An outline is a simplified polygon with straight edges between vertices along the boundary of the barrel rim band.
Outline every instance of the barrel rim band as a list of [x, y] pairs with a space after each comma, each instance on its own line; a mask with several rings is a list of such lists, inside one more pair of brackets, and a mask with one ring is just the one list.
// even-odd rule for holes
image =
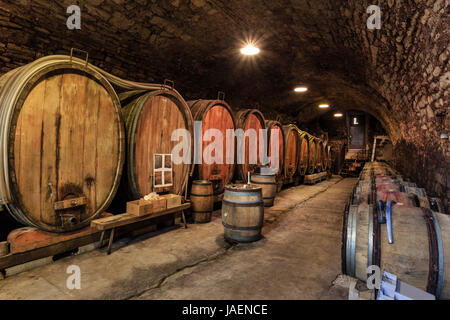
[[265, 205], [263, 201], [251, 202], [243, 203], [245, 202], [232, 202], [228, 201], [225, 199], [222, 200], [223, 204], [225, 204], [234, 207], [257, 207]]
[[438, 256], [439, 266], [439, 270], [438, 281], [436, 291], [436, 295], [437, 299], [439, 299], [443, 289], [444, 277], [444, 255], [443, 244], [442, 235], [440, 227], [439, 220], [436, 213], [433, 211], [431, 211], [433, 217], [435, 228], [437, 239], [439, 258]]
[[256, 226], [250, 227], [242, 227], [232, 226], [228, 224], [223, 221], [222, 222], [223, 226], [228, 229], [230, 230], [237, 231], [256, 231], [260, 230], [263, 226], [263, 222]]
[[251, 183], [257, 185], [276, 185], [276, 182], [259, 182], [251, 180]]
[[427, 288], [426, 292], [436, 295], [439, 281], [439, 256], [438, 241], [436, 231], [436, 226], [431, 210], [424, 208], [420, 208], [423, 212], [427, 227], [428, 231], [429, 249], [429, 268]]
[[192, 213], [195, 214], [201, 213], [202, 214], [207, 213], [211, 213], [214, 211], [212, 210], [205, 211], [197, 210], [192, 210]]
[[191, 198], [192, 196], [199, 197], [212, 197], [215, 195], [213, 194], [202, 195], [191, 193]]

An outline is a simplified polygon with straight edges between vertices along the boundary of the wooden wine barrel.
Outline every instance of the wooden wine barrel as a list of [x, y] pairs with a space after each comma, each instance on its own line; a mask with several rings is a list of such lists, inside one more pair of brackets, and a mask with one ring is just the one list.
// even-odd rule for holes
[[324, 150], [323, 141], [319, 139], [316, 138], [317, 153], [316, 164], [317, 162], [316, 168], [318, 172], [320, 172], [324, 170]]
[[327, 170], [330, 171], [331, 171], [332, 167], [332, 160], [333, 162], [332, 154], [332, 150], [330, 145], [327, 145], [326, 149], [327, 159]]
[[298, 134], [298, 129], [294, 124], [290, 124], [283, 127], [284, 136], [285, 142], [285, 159], [284, 164], [285, 162], [284, 170], [285, 180], [291, 182], [294, 177], [298, 171], [298, 168], [300, 156], [300, 138]]
[[[213, 142], [204, 140], [198, 145], [202, 147], [202, 163], [197, 165], [194, 173], [196, 179], [203, 180], [210, 180], [213, 184], [214, 195], [217, 196], [223, 193], [225, 185], [229, 184], [232, 180], [235, 168], [235, 157], [234, 150], [229, 150], [228, 153], [233, 155], [232, 161], [227, 161], [227, 144], [226, 139], [228, 139], [227, 134], [227, 130], [235, 130], [236, 128], [234, 116], [230, 107], [225, 101], [219, 100], [197, 100], [193, 101], [188, 101], [188, 105], [190, 106], [194, 120], [202, 122], [202, 138], [209, 129], [218, 130], [222, 133], [223, 139], [223, 147], [222, 154], [218, 162], [210, 158], [205, 158], [203, 151]], [[217, 161], [218, 157], [214, 152], [210, 153]]]
[[108, 81], [84, 61], [66, 56], [47, 56], [4, 75], [0, 80], [1, 163], [0, 178], [0, 192], [2, 200], [11, 215], [22, 224], [53, 232], [66, 232], [82, 228], [101, 215], [111, 202], [119, 185], [125, 154], [125, 135], [118, 97]]
[[[278, 133], [278, 147], [279, 151], [276, 157], [276, 161], [278, 161], [278, 170], [276, 176], [277, 181], [281, 180], [284, 175], [284, 155], [285, 151], [284, 142], [284, 135], [281, 123], [277, 121], [271, 120], [266, 120], [265, 125], [266, 123], [266, 128], [268, 132], [268, 155], [270, 160], [272, 156], [272, 149], [271, 145], [272, 143], [271, 136], [272, 130], [276, 130]], [[272, 163], [270, 161], [269, 166], [272, 167]], [[276, 167], [275, 163], [273, 167]]]
[[316, 138], [310, 135], [308, 135], [309, 145], [309, 158], [308, 173], [311, 174], [315, 172], [317, 168], [317, 155], [318, 151], [317, 140]]
[[251, 174], [251, 184], [257, 187], [262, 188], [262, 194], [264, 205], [265, 207], [269, 207], [273, 206], [277, 190], [276, 175], [269, 175]]
[[195, 223], [205, 223], [211, 221], [212, 214], [214, 206], [214, 201], [213, 186], [212, 182], [205, 180], [195, 180], [192, 184], [191, 194], [192, 212]]
[[[138, 199], [152, 192], [168, 192], [181, 195], [187, 186], [188, 178], [191, 173], [191, 154], [173, 154], [174, 147], [180, 144], [182, 139], [193, 147], [193, 118], [189, 107], [182, 97], [174, 89], [167, 88], [153, 91], [138, 91], [126, 92], [120, 96], [122, 102], [127, 134], [127, 160], [125, 168], [126, 173], [122, 182], [122, 190], [129, 200]], [[164, 181], [161, 180], [162, 173], [154, 174], [154, 158], [155, 154], [172, 154], [172, 159], [172, 163], [163, 163], [165, 168], [172, 167], [172, 178], [169, 172], [164, 174]], [[172, 135], [178, 129], [189, 132], [191, 137], [185, 136], [176, 141], [171, 141]], [[154, 189], [154, 181], [158, 186], [163, 182], [172, 186]], [[181, 156], [187, 156], [185, 160], [178, 162], [174, 161]], [[159, 159], [156, 168], [162, 165]]]
[[[248, 172], [252, 173], [256, 167], [262, 165], [262, 159], [260, 159], [260, 146], [265, 146], [264, 140], [260, 142], [260, 130], [265, 129], [265, 120], [263, 114], [259, 111], [255, 109], [245, 109], [236, 113], [236, 123], [237, 127], [250, 135], [246, 137], [239, 148], [239, 140], [237, 143], [237, 161], [238, 175], [241, 180], [247, 181]], [[252, 145], [252, 150], [256, 151], [256, 154], [250, 155], [250, 145]], [[239, 158], [240, 153], [243, 157], [243, 160]], [[254, 134], [254, 139], [250, 137]]]
[[298, 168], [297, 172], [298, 172], [300, 176], [304, 176], [307, 172], [310, 152], [309, 147], [308, 134], [302, 130], [298, 130], [299, 135], [299, 139], [300, 151]]
[[377, 211], [369, 205], [350, 206], [344, 220], [342, 256], [344, 273], [357, 278], [363, 281], [367, 280], [366, 266], [377, 265], [382, 269], [394, 274], [402, 281], [437, 296], [441, 299], [450, 299], [450, 216], [433, 212], [428, 209], [392, 205], [392, 217], [393, 243], [389, 244], [385, 224], [381, 225], [377, 223]]
[[264, 204], [262, 198], [262, 188], [249, 185], [244, 185], [229, 185], [225, 187], [224, 198], [222, 204], [222, 221], [224, 228], [224, 238], [233, 242], [251, 242], [259, 240], [261, 237], [261, 231], [264, 219]]

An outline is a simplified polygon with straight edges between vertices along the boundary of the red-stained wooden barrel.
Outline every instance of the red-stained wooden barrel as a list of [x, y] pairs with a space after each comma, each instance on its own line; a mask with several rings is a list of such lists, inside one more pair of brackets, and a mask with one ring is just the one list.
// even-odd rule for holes
[[316, 169], [319, 173], [320, 172], [324, 170], [324, 150], [323, 141], [320, 139], [316, 138], [317, 148], [316, 168]]
[[309, 146], [308, 134], [302, 130], [298, 130], [300, 142], [299, 141], [300, 147], [300, 154], [299, 159], [298, 170], [297, 170], [300, 176], [304, 176], [307, 172], [309, 163], [309, 157], [310, 153]]
[[[278, 163], [278, 170], [276, 174], [277, 180], [278, 181], [283, 177], [284, 173], [284, 155], [285, 151], [284, 140], [284, 134], [281, 123], [277, 121], [272, 120], [268, 120], [264, 123], [266, 123], [266, 128], [268, 131], [268, 155], [270, 160], [272, 156], [271, 146], [272, 142], [271, 137], [272, 130], [278, 130], [278, 146], [279, 150], [277, 159]], [[271, 161], [268, 165], [272, 166]]]
[[309, 145], [309, 163], [307, 173], [311, 174], [315, 172], [317, 167], [317, 155], [318, 149], [317, 140], [314, 136], [308, 135]]
[[[238, 175], [241, 180], [247, 181], [248, 177], [248, 172], [252, 173], [257, 166], [261, 166], [262, 160], [260, 157], [260, 146], [265, 146], [264, 140], [260, 142], [260, 130], [265, 129], [265, 120], [263, 115], [259, 110], [253, 109], [245, 109], [237, 112], [235, 119], [237, 128], [242, 130], [249, 135], [245, 137], [241, 146], [241, 150], [239, 150], [239, 140], [237, 143], [237, 161]], [[245, 156], [241, 164], [239, 162], [239, 153], [244, 154], [245, 152]], [[256, 154], [250, 155], [250, 143], [256, 152]], [[255, 138], [250, 139], [252, 134], [256, 134]], [[256, 144], [256, 147], [252, 144]], [[251, 162], [257, 162], [255, 163], [249, 163]], [[255, 160], [257, 161], [250, 161]]]
[[[152, 192], [168, 192], [180, 195], [185, 191], [191, 171], [190, 161], [183, 161], [177, 164], [174, 157], [185, 156], [172, 153], [175, 147], [179, 145], [180, 141], [172, 141], [172, 136], [176, 129], [187, 130], [190, 134], [190, 143], [193, 147], [193, 118], [189, 107], [186, 102], [176, 90], [167, 88], [161, 90], [149, 91], [144, 90], [127, 92], [120, 96], [122, 104], [127, 133], [127, 154], [126, 171], [122, 185], [122, 193], [129, 199], [138, 199]], [[173, 154], [172, 163], [164, 163], [164, 168], [172, 166], [172, 179], [169, 172], [164, 173], [164, 183], [172, 181], [172, 186], [161, 188], [154, 188], [154, 181], [162, 182], [162, 173], [154, 173], [154, 154]]]
[[299, 129], [293, 124], [290, 124], [283, 127], [285, 143], [285, 164], [284, 171], [285, 181], [291, 181], [294, 177], [298, 171], [298, 168], [300, 156], [300, 138], [298, 133]]
[[[202, 164], [197, 164], [194, 173], [197, 180], [207, 180], [212, 182], [215, 196], [223, 193], [225, 185], [229, 184], [232, 180], [235, 168], [235, 154], [232, 164], [227, 163], [227, 130], [236, 130], [234, 115], [230, 107], [224, 100], [196, 100], [194, 101], [188, 101], [188, 105], [190, 106], [194, 120], [202, 122], [202, 137], [204, 137], [205, 132], [211, 129], [219, 130], [222, 134], [223, 138], [223, 146], [222, 163], [217, 163], [218, 161], [213, 161], [205, 158], [203, 152], [212, 142], [203, 140], [202, 145]], [[234, 150], [228, 150], [229, 154], [234, 153]], [[214, 152], [213, 156], [218, 159]]]

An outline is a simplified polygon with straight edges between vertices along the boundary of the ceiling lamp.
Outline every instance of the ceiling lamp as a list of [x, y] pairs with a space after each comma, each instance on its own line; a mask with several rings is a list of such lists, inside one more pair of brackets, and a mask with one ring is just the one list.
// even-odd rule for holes
[[343, 113], [335, 113], [334, 116], [335, 118], [339, 118], [343, 117]]
[[307, 92], [308, 90], [308, 88], [306, 87], [297, 87], [293, 90], [296, 92], [300, 93]]
[[319, 108], [329, 108], [330, 107], [329, 104], [321, 104], [320, 103]]
[[244, 55], [255, 55], [259, 53], [260, 53], [260, 49], [251, 44], [248, 44], [247, 46], [241, 49], [241, 53]]

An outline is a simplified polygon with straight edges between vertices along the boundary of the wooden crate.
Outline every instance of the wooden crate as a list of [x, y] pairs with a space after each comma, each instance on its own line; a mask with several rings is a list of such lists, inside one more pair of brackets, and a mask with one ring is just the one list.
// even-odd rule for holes
[[148, 215], [152, 213], [161, 211], [166, 209], [167, 207], [167, 200], [163, 198], [163, 199], [154, 200], [150, 200], [148, 201], [143, 199], [127, 202], [127, 213], [129, 213], [138, 216], [143, 216]]
[[181, 206], [182, 202], [182, 197], [178, 195], [172, 194], [168, 194], [166, 195], [162, 195], [163, 198], [166, 199], [167, 203], [167, 209], [175, 207]]

